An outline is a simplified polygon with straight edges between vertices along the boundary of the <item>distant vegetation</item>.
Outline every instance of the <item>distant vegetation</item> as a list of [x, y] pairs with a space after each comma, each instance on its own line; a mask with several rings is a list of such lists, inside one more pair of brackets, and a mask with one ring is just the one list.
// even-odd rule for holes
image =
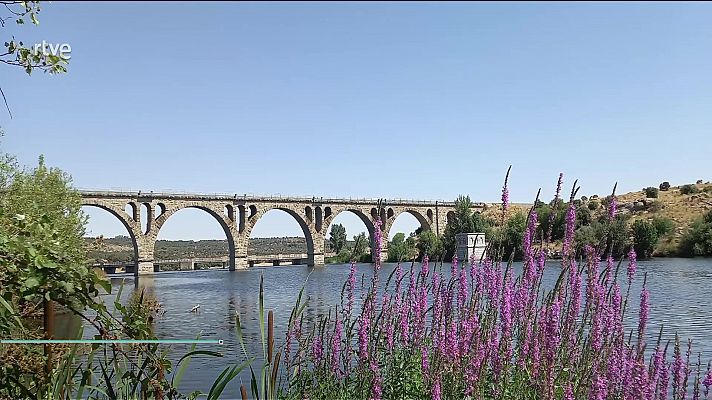
[[[161, 260], [186, 258], [219, 257], [228, 256], [228, 245], [227, 240], [209, 240], [187, 241], [157, 240], [155, 249], [154, 258]], [[133, 260], [133, 251], [131, 241], [128, 236], [119, 236], [112, 238], [84, 238], [93, 245], [89, 254], [89, 258], [96, 261], [111, 262], [125, 262]], [[305, 253], [307, 249], [306, 242], [303, 237], [284, 237], [280, 238], [250, 238], [248, 254], [255, 255]]]

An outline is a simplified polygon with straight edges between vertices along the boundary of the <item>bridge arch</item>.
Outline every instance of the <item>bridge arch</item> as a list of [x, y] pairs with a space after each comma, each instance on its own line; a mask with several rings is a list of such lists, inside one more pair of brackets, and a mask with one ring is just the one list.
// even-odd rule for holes
[[186, 210], [199, 210], [208, 214], [218, 223], [226, 237], [228, 248], [228, 260], [230, 270], [234, 270], [236, 253], [235, 239], [229, 221], [230, 216], [225, 214], [225, 206], [221, 205], [222, 209], [214, 209], [195, 203], [191, 203], [167, 210], [165, 205], [161, 204], [155, 206], [162, 211], [158, 217], [154, 220], [154, 224], [150, 228], [156, 227], [148, 230], [147, 236], [151, 237], [154, 248], [161, 230], [169, 219], [176, 214]]
[[[327, 227], [324, 232], [325, 246], [326, 248], [326, 242], [330, 236], [331, 228], [332, 224], [336, 222], [339, 217], [342, 217], [347, 214], [354, 215], [362, 222], [365, 228], [365, 232], [370, 240], [369, 245], [372, 250], [375, 248], [373, 241], [375, 237], [375, 227], [373, 221], [366, 211], [355, 208], [347, 208], [334, 209], [325, 220], [323, 224]], [[347, 240], [351, 240], [353, 236], [347, 231]]]
[[83, 200], [81, 206], [85, 207], [97, 208], [107, 212], [118, 220], [125, 228], [130, 239], [133, 251], [133, 261], [137, 263], [139, 262], [141, 253], [139, 243], [137, 237], [140, 233], [136, 233], [136, 224], [134, 220], [129, 221], [128, 219], [129, 215], [122, 209], [120, 209], [113, 205], [99, 200]]
[[316, 243], [314, 238], [320, 234], [311, 229], [311, 220], [307, 221], [307, 212], [306, 207], [298, 207], [299, 211], [291, 208], [275, 206], [259, 209], [254, 209], [255, 212], [249, 217], [245, 226], [244, 234], [247, 242], [245, 245], [245, 256], [249, 256], [249, 240], [254, 228], [265, 215], [273, 211], [286, 213], [296, 221], [304, 236], [306, 244], [306, 252], [309, 259], [308, 264], [314, 265], [314, 257], [316, 253], [323, 258], [323, 244]]

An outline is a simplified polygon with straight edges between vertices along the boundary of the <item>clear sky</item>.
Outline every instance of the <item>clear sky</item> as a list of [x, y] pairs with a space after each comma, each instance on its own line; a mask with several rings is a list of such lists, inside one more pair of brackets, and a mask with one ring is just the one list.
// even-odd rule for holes
[[[512, 163], [511, 192], [512, 201], [531, 202], [539, 187], [550, 198], [559, 171], [582, 184], [581, 194], [608, 193], [616, 180], [624, 193], [667, 180], [676, 185], [710, 178], [712, 139], [712, 4], [698, 3], [526, 3], [458, 4], [428, 3], [72, 3], [56, 2], [43, 6], [38, 27], [13, 28], [17, 38], [29, 42], [69, 43], [73, 51], [68, 74], [57, 77], [36, 73], [30, 76], [6, 66], [1, 68], [0, 82], [15, 117], [0, 113], [0, 124], [6, 133], [0, 146], [29, 165], [42, 153], [50, 164], [71, 173], [78, 188], [427, 199], [453, 199], [459, 194], [469, 194], [476, 201], [498, 201], [506, 167]], [[218, 224], [199, 211], [185, 211], [166, 224], [159, 237], [170, 239], [224, 238]], [[297, 223], [277, 210], [261, 220], [252, 236], [300, 236]], [[91, 233], [111, 236], [125, 232], [119, 223], [98, 212], [92, 212]], [[342, 217], [350, 236], [364, 229], [357, 217]], [[415, 221], [404, 217], [397, 222], [400, 230], [414, 230]]]

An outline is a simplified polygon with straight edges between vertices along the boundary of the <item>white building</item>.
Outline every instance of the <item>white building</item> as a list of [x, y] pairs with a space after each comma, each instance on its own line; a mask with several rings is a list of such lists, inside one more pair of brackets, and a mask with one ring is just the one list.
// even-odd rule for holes
[[485, 233], [461, 233], [456, 235], [456, 244], [457, 242], [456, 252], [457, 258], [462, 262], [466, 262], [465, 260], [469, 261], [471, 257], [478, 261], [485, 257], [485, 253], [487, 244], [485, 238]]

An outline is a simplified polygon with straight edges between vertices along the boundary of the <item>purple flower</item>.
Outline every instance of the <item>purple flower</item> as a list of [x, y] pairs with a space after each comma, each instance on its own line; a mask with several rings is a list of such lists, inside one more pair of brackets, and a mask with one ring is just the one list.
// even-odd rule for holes
[[314, 363], [317, 364], [321, 362], [323, 358], [324, 353], [322, 339], [321, 341], [321, 336], [317, 335], [315, 335], [312, 345], [312, 356], [314, 360]]
[[463, 264], [460, 269], [459, 273], [458, 282], [458, 306], [461, 312], [463, 311], [466, 300], [468, 296], [468, 284], [467, 273], [466, 269]]
[[637, 256], [635, 251], [631, 246], [631, 248], [628, 254], [629, 261], [628, 262], [627, 273], [628, 279], [628, 283], [631, 284], [636, 271], [637, 265]]
[[441, 400], [442, 393], [441, 392], [441, 386], [440, 379], [436, 378], [432, 391], [432, 399], [435, 400]]
[[502, 202], [503, 212], [507, 210], [509, 206], [509, 191], [506, 182], [505, 183], [504, 187], [503, 185], [501, 201], [502, 199]]
[[605, 400], [607, 397], [607, 382], [605, 377], [597, 373], [593, 383], [592, 391], [590, 399], [599, 400]]
[[649, 293], [646, 287], [644, 286], [641, 292], [640, 297], [640, 304], [639, 317], [638, 332], [639, 348], [643, 344], [645, 329], [648, 318], [649, 312]]
[[712, 385], [712, 368], [710, 368], [710, 365], [708, 365], [707, 372], [704, 379], [702, 380], [702, 384], [705, 388], [704, 392], [705, 398], [707, 398], [710, 390], [710, 388]]
[[382, 381], [383, 379], [376, 363], [371, 363], [371, 368], [375, 375], [373, 381], [371, 397], [371, 400], [380, 400], [382, 397]]
[[430, 372], [428, 354], [427, 350], [425, 346], [421, 346], [421, 365], [423, 376], [424, 382], [428, 382], [429, 378], [429, 374]]
[[[558, 180], [557, 185], [555, 196], [553, 201], [554, 207], [558, 207], [558, 201], [560, 197], [564, 174], [560, 173]], [[551, 212], [548, 223], [549, 228], [547, 234], [547, 243], [551, 242], [552, 238], [552, 230], [554, 223], [555, 212]]]
[[374, 226], [374, 245], [375, 249], [374, 256], [374, 267], [376, 270], [380, 269], [381, 263], [382, 235], [381, 226], [382, 222], [379, 217], [375, 219]]
[[571, 257], [571, 248], [574, 240], [574, 236], [576, 227], [576, 208], [574, 203], [570, 202], [567, 210], [566, 217], [565, 232], [562, 253], [565, 258]]
[[353, 308], [354, 298], [354, 292], [356, 284], [356, 275], [355, 277], [356, 271], [355, 262], [352, 262], [348, 279], [347, 288], [347, 304], [345, 308], [346, 318], [350, 320], [351, 313]]
[[611, 221], [615, 219], [617, 211], [617, 199], [615, 195], [612, 195], [610, 200], [609, 211], [608, 209], [609, 218]]
[[563, 400], [574, 400], [572, 385], [570, 383], [566, 385], [566, 388], [564, 393]]

